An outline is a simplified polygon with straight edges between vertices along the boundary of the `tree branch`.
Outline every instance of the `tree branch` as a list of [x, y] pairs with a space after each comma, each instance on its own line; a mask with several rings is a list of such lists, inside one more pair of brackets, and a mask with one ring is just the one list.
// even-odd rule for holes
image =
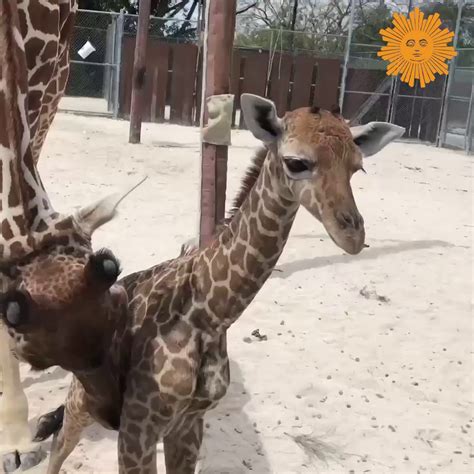
[[238, 15], [244, 13], [257, 6], [257, 2], [256, 2], [252, 4], [251, 4], [246, 7], [245, 7], [240, 10], [236, 11], [236, 15]]

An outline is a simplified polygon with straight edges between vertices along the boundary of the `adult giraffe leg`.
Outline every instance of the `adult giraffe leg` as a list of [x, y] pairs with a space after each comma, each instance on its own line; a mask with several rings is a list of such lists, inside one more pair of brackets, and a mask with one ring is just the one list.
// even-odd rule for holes
[[203, 436], [203, 418], [201, 416], [184, 421], [180, 429], [173, 432], [164, 438], [164, 449], [166, 469], [166, 474], [194, 474], [195, 471]]
[[23, 469], [27, 469], [39, 463], [45, 455], [39, 444], [32, 442], [28, 421], [28, 402], [20, 381], [19, 364], [11, 352], [12, 342], [4, 326], [0, 324], [0, 364], [3, 377], [3, 393], [0, 399], [0, 428], [3, 432], [0, 444], [0, 450], [4, 472], [13, 472], [21, 464]]
[[87, 411], [85, 399], [85, 393], [80, 384], [76, 380], [71, 386], [65, 408], [64, 413], [63, 423], [59, 432], [54, 436], [48, 468], [47, 474], [58, 474], [64, 462], [79, 442], [83, 430], [95, 421]]

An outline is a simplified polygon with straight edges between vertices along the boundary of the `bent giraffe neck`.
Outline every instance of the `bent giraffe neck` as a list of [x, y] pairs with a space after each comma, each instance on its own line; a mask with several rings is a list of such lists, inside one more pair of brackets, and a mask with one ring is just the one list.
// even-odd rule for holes
[[126, 378], [130, 368], [132, 338], [130, 318], [127, 302], [114, 305], [110, 310], [108, 327], [104, 330], [102, 345], [103, 351], [100, 363], [96, 368], [86, 371], [72, 371], [82, 385], [91, 402], [89, 406], [92, 414], [105, 427], [111, 429], [118, 429], [120, 420], [121, 409], [126, 386]]
[[263, 168], [256, 182], [242, 206], [236, 213], [228, 227], [219, 235], [218, 239], [200, 254], [195, 269], [199, 293], [206, 302], [207, 312], [211, 318], [211, 326], [218, 330], [224, 330], [234, 323], [254, 298], [272, 272], [285, 246], [299, 206], [289, 189], [288, 182], [280, 161], [268, 152]]
[[20, 257], [31, 249], [32, 232], [47, 227], [47, 222], [57, 216], [51, 205], [34, 163], [30, 143], [31, 139], [28, 118], [28, 86], [24, 42], [20, 33], [17, 1], [0, 1], [0, 116], [2, 125], [0, 131], [0, 224], [2, 236], [0, 243], [0, 260], [6, 261]]

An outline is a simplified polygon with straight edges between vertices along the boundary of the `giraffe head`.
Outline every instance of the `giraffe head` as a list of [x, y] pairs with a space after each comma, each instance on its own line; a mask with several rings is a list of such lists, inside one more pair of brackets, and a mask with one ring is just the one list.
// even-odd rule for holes
[[4, 265], [3, 270], [10, 283], [0, 297], [0, 313], [11, 337], [15, 340], [15, 352], [19, 358], [31, 364], [34, 369], [42, 370], [53, 365], [59, 365], [67, 370], [76, 371], [91, 370], [101, 365], [108, 341], [109, 328], [113, 327], [116, 318], [127, 304], [127, 297], [123, 289], [115, 284], [120, 272], [119, 262], [110, 250], [104, 249], [94, 252], [91, 243], [92, 234], [100, 226], [112, 219], [116, 208], [125, 195], [115, 194], [82, 209], [72, 215], [58, 218], [50, 223], [46, 232], [33, 234], [34, 248], [12, 265]]
[[393, 140], [403, 135], [404, 128], [382, 122], [373, 122], [363, 126], [350, 128], [337, 110], [330, 112], [313, 107], [302, 108], [286, 113], [283, 118], [278, 118], [275, 106], [272, 101], [250, 94], [242, 94], [241, 106], [247, 126], [254, 136], [263, 142], [270, 151], [270, 160], [277, 160], [275, 169], [280, 170], [280, 191], [286, 199], [302, 204], [314, 217], [321, 221], [329, 235], [337, 245], [350, 254], [357, 254], [363, 249], [365, 238], [364, 221], [357, 208], [352, 191], [350, 181], [353, 174], [363, 169], [363, 157], [367, 157], [375, 154]]
[[[92, 368], [100, 364], [108, 325], [117, 314], [117, 307], [124, 304], [124, 294], [113, 287], [119, 273], [119, 263], [109, 251], [93, 252], [91, 242], [93, 232], [113, 217], [117, 206], [131, 190], [110, 196], [84, 208], [73, 215], [60, 215], [52, 207], [35, 164], [34, 155], [34, 120], [29, 112], [36, 102], [41, 106], [51, 99], [52, 89], [46, 85], [59, 51], [55, 32], [65, 18], [70, 18], [69, 12], [74, 11], [76, 2], [72, 0], [47, 7], [37, 2], [24, 10], [16, 0], [0, 1], [0, 284], [0, 316], [16, 343], [15, 348], [17, 355], [39, 369], [61, 364], [65, 369], [78, 370]], [[28, 14], [49, 25], [48, 34], [39, 40], [28, 34], [24, 38], [22, 33]], [[29, 88], [36, 81], [40, 81], [48, 99], [38, 97], [38, 88]], [[31, 57], [35, 60], [35, 80], [28, 76]], [[39, 54], [46, 40], [45, 54]]]

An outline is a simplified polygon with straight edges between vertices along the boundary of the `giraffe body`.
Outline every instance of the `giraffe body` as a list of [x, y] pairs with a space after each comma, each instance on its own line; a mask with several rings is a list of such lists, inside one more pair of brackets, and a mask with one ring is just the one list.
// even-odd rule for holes
[[[1, 318], [6, 322], [16, 322], [23, 306], [31, 304], [38, 308], [43, 308], [46, 301], [56, 313], [82, 314], [84, 318], [109, 313], [119, 295], [110, 289], [118, 275], [118, 267], [113, 257], [104, 253], [94, 254], [91, 247], [91, 236], [95, 229], [112, 218], [123, 195], [111, 196], [84, 208], [73, 215], [63, 215], [55, 211], [51, 204], [36, 167], [36, 163], [47, 131], [66, 83], [69, 64], [68, 47], [77, 0], [5, 0], [0, 2], [0, 223], [1, 230], [0, 249], [0, 301], [5, 302], [15, 294], [15, 302], [4, 307]], [[0, 447], [4, 471], [9, 472], [22, 465], [23, 470], [37, 463], [41, 457], [39, 446], [32, 442], [28, 424], [28, 404], [21, 386], [18, 361], [12, 357], [12, 348], [26, 341], [20, 335], [10, 339], [2, 323], [0, 327], [0, 371], [3, 377], [0, 401], [0, 428], [2, 432]], [[27, 296], [18, 289], [19, 268], [23, 268], [27, 262], [42, 268], [39, 293]]]
[[[239, 201], [239, 207], [211, 244], [204, 248], [191, 249], [179, 257], [123, 278], [115, 291], [123, 290], [121, 303], [102, 322], [73, 317], [54, 317], [44, 304], [45, 315], [30, 308], [22, 314], [24, 324], [9, 324], [10, 335], [21, 340], [17, 345], [17, 355], [40, 369], [56, 363], [75, 374], [65, 407], [63, 425], [54, 440], [48, 474], [58, 473], [63, 462], [79, 440], [82, 429], [95, 420], [106, 427], [119, 430], [119, 468], [121, 473], [156, 473], [156, 443], [163, 439], [167, 474], [189, 474], [194, 472], [203, 435], [203, 417], [226, 393], [230, 379], [226, 340], [227, 329], [238, 319], [271, 274], [285, 245], [300, 203], [320, 220], [335, 243], [351, 254], [361, 252], [365, 235], [363, 220], [357, 209], [350, 186], [350, 176], [362, 167], [362, 154], [372, 155], [404, 131], [400, 127], [375, 123], [351, 131], [339, 114], [306, 108], [291, 112], [279, 120], [273, 103], [255, 96], [243, 95], [242, 102], [244, 116], [249, 129], [265, 143], [267, 152], [261, 153], [246, 177], [243, 192], [247, 196]], [[19, 284], [25, 294], [36, 294], [39, 268], [27, 263], [20, 271]], [[101, 343], [96, 356], [91, 358], [91, 351], [73, 345], [63, 346], [61, 342], [75, 336], [80, 331]]]

